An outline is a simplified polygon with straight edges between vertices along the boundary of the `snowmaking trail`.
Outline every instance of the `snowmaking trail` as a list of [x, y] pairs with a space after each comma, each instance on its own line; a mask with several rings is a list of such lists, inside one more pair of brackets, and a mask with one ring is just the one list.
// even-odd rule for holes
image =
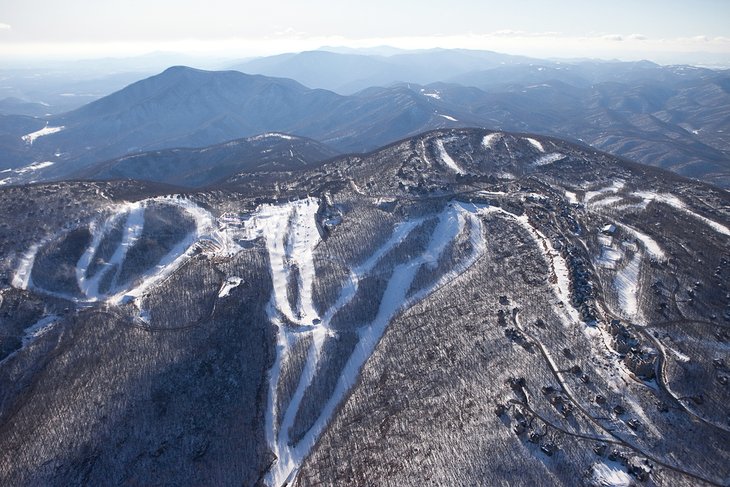
[[[276, 279], [268, 309], [271, 321], [277, 326], [278, 332], [275, 362], [269, 373], [269, 397], [265, 424], [267, 441], [277, 459], [264, 479], [269, 486], [278, 486], [291, 482], [296, 476], [301, 464], [329, 423], [337, 407], [354, 384], [362, 367], [372, 354], [388, 325], [399, 312], [411, 306], [467, 270], [485, 251], [483, 228], [479, 215], [482, 207], [453, 201], [437, 215], [437, 222], [424, 251], [394, 265], [374, 319], [357, 327], [357, 344], [337, 378], [334, 390], [317, 413], [317, 417], [301, 439], [293, 443], [290, 433], [308, 388], [312, 385], [323, 358], [322, 351], [325, 340], [338, 332], [330, 325], [334, 315], [356, 297], [360, 282], [371, 274], [391, 251], [411, 236], [426, 219], [418, 218], [405, 221], [395, 227], [389, 239], [362, 262], [352, 267], [335, 303], [320, 316], [310, 321], [311, 289], [301, 289], [313, 285], [314, 267], [309, 265], [314, 247], [321, 241], [312, 231], [317, 201], [312, 198], [275, 207], [271, 205], [261, 207], [251, 221], [251, 236], [262, 235], [266, 238], [272, 278]], [[277, 394], [283, 364], [293, 351], [295, 337], [308, 333], [312, 338], [296, 388], [277, 425], [276, 412], [280, 399]], [[463, 231], [468, 231], [472, 249], [469, 255], [456, 263], [433, 283], [408, 296], [409, 291], [419, 270], [424, 266], [434, 269], [448, 248]], [[300, 270], [299, 286], [300, 308], [294, 313], [287, 295], [288, 288], [280, 284], [286, 281], [287, 266], [297, 266]], [[287, 242], [287, 232], [298, 234], [299, 242], [290, 246], [288, 251], [272, 240]]]

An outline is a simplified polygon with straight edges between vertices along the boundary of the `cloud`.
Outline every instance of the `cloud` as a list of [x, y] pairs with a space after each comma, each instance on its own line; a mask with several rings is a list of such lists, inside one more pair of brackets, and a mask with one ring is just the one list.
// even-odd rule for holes
[[4, 31], [11, 30], [11, 26], [8, 24], [0, 22], [0, 31]]
[[542, 32], [531, 32], [519, 30], [502, 29], [490, 33], [485, 36], [490, 37], [516, 37], [520, 38], [549, 37], [556, 37], [561, 35], [561, 33], [552, 31]]
[[644, 35], [640, 34], [632, 34], [626, 37], [628, 38], [626, 39], [642, 41], [647, 40], [648, 40], [648, 37]]
[[601, 36], [602, 39], [610, 41], [624, 41], [623, 36], [616, 34], [607, 34], [609, 35], [605, 35]]

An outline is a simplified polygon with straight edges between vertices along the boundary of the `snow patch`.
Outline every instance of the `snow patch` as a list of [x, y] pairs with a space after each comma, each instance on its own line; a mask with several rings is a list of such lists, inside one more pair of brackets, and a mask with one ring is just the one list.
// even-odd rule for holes
[[593, 202], [592, 206], [597, 207], [603, 206], [607, 206], [622, 201], [624, 198], [621, 196], [610, 196], [603, 198], [597, 200], [597, 201]]
[[429, 97], [431, 98], [440, 100], [441, 98], [440, 92], [436, 90], [432, 92], [428, 92], [424, 89], [419, 90], [423, 96]]
[[450, 121], [456, 122], [459, 121], [455, 118], [451, 116], [442, 114], [438, 114], [438, 116], [442, 117]]
[[294, 140], [295, 137], [286, 134], [275, 132], [271, 132], [269, 133], [265, 133], [248, 138], [249, 141], [258, 141], [263, 140], [269, 138], [277, 138], [285, 140]]
[[243, 281], [243, 279], [237, 276], [233, 276], [226, 279], [226, 280], [222, 285], [218, 295], [219, 298], [227, 297], [231, 290], [239, 286]]
[[586, 191], [584, 198], [584, 202], [589, 203], [593, 200], [605, 194], [615, 193], [621, 190], [625, 186], [625, 182], [620, 180], [616, 180], [611, 185], [597, 190]]
[[448, 153], [444, 145], [444, 141], [441, 139], [436, 140], [436, 144], [441, 160], [449, 169], [458, 174], [466, 174]]
[[24, 167], [13, 170], [16, 174], [24, 174], [46, 168], [54, 165], [54, 162], [48, 161], [42, 162], [36, 162]]
[[561, 160], [565, 158], [566, 156], [560, 153], [552, 153], [546, 154], [538, 158], [533, 164], [533, 165], [537, 167], [551, 164]]
[[59, 132], [65, 128], [64, 126], [54, 127], [49, 127], [47, 124], [45, 127], [39, 130], [22, 136], [21, 138], [26, 144], [32, 145], [34, 141], [40, 137], [48, 135]]
[[600, 487], [630, 487], [632, 484], [632, 477], [617, 465], [610, 465], [603, 463], [597, 463], [593, 465], [592, 472], [592, 477], [593, 485]]
[[503, 137], [503, 134], [499, 132], [494, 132], [489, 134], [488, 134], [483, 138], [482, 142], [482, 146], [486, 149], [492, 149], [497, 141]]
[[17, 177], [34, 172], [54, 165], [54, 162], [50, 161], [44, 161], [42, 162], [35, 162], [29, 165], [23, 167], [12, 169], [7, 169], [0, 172], [1, 173], [10, 173], [12, 176], [0, 180], [0, 185], [12, 184], [22, 180]]
[[39, 320], [32, 325], [24, 329], [24, 336], [22, 339], [22, 347], [24, 347], [36, 338], [41, 336], [51, 329], [58, 321], [59, 317], [55, 315], [49, 315]]
[[596, 260], [596, 264], [601, 267], [609, 269], [615, 269], [617, 264], [621, 259], [623, 255], [622, 252], [614, 248], [610, 244], [607, 246], [602, 244], [600, 256]]
[[543, 153], [545, 152], [543, 145], [538, 141], [537, 140], [532, 138], [527, 137], [523, 139], [528, 142], [540, 152]]
[[13, 287], [20, 289], [28, 289], [31, 285], [31, 274], [37, 252], [41, 244], [33, 244], [22, 257], [16, 270], [13, 276], [12, 283]]
[[578, 204], [579, 202], [576, 193], [566, 190], [564, 192], [566, 198], [570, 204]]

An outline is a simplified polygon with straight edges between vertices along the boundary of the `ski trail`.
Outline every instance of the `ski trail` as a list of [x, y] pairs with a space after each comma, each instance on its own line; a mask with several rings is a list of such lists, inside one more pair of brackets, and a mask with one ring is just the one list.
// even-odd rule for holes
[[639, 279], [641, 256], [640, 252], [636, 252], [633, 257], [616, 275], [614, 281], [614, 286], [618, 293], [618, 300], [622, 311], [625, 316], [635, 321], [640, 321], [639, 307], [638, 303], [639, 293]]
[[97, 270], [96, 278], [87, 279], [88, 269], [91, 264], [93, 258], [96, 254], [99, 246], [103, 238], [112, 226], [112, 222], [116, 219], [116, 215], [106, 220], [99, 230], [96, 223], [92, 223], [89, 229], [93, 236], [91, 243], [77, 263], [75, 271], [77, 283], [79, 288], [84, 295], [98, 294], [99, 280], [106, 273], [107, 263], [104, 263], [101, 268]]
[[[306, 363], [295, 392], [292, 397], [281, 421], [281, 427], [276, 425], [275, 417], [278, 401], [276, 394], [282, 364], [286, 358], [291, 347], [291, 333], [278, 317], [281, 308], [277, 308], [277, 302], [281, 299], [288, 303], [288, 299], [276, 296], [276, 289], [272, 293], [272, 297], [268, 307], [269, 317], [278, 329], [276, 362], [270, 372], [269, 385], [269, 408], [266, 416], [267, 440], [272, 451], [277, 457], [277, 470], [292, 472], [301, 461], [293, 457], [289, 444], [289, 430], [295, 419], [304, 394], [313, 379], [316, 366], [319, 360], [321, 347], [329, 322], [337, 311], [346, 305], [355, 297], [360, 279], [376, 266], [384, 256], [410, 234], [424, 219], [417, 219], [398, 225], [389, 239], [365, 261], [351, 270], [349, 282], [344, 285], [336, 302], [324, 315], [321, 324], [316, 327]], [[271, 264], [271, 275], [279, 271], [275, 265]], [[282, 237], [276, 234], [268, 234], [267, 239]]]
[[554, 305], [556, 315], [562, 318], [565, 325], [573, 325], [583, 323], [580, 314], [570, 301], [570, 293], [571, 285], [569, 269], [566, 261], [554, 247], [549, 239], [530, 223], [527, 215], [517, 216], [498, 207], [486, 207], [481, 210], [486, 213], [495, 213], [506, 216], [516, 222], [525, 229], [536, 243], [543, 256], [550, 265], [551, 271], [551, 280], [550, 284], [554, 294], [563, 307], [559, 309], [558, 305]]
[[616, 180], [609, 186], [595, 190], [585, 192], [583, 202], [589, 204], [593, 200], [605, 194], [610, 194], [618, 192], [625, 187], [625, 182], [621, 180]]
[[457, 174], [465, 174], [465, 172], [448, 153], [444, 145], [444, 139], [437, 139], [436, 144], [439, 154], [441, 161], [452, 171]]
[[660, 193], [649, 191], [640, 191], [635, 193], [632, 195], [642, 198], [645, 204], [654, 201], [661, 202], [681, 211], [690, 216], [701, 221], [717, 232], [726, 236], [730, 236], [730, 228], [722, 224], [701, 215], [692, 210], [681, 200], [677, 197], [671, 194]]
[[[410, 220], [397, 226], [390, 238], [365, 261], [351, 270], [349, 282], [343, 285], [340, 295], [334, 305], [323, 314], [321, 324], [312, 327], [305, 332], [311, 333], [313, 338], [299, 382], [278, 429], [274, 418], [277, 402], [276, 392], [283, 361], [286, 357], [292, 342], [290, 338], [295, 331], [290, 329], [276, 316], [275, 297], [269, 302], [272, 319], [279, 329], [276, 361], [270, 372], [268, 411], [266, 416], [267, 440], [277, 459], [264, 480], [268, 485], [277, 486], [293, 481], [302, 462], [326, 427], [338, 405], [355, 382], [363, 365], [372, 354], [387, 326], [396, 314], [452, 280], [471, 266], [485, 250], [482, 224], [478, 216], [481, 206], [452, 203], [438, 215], [439, 220], [431, 235], [427, 248], [421, 254], [395, 266], [389, 280], [373, 321], [362, 326], [357, 331], [359, 339], [357, 346], [348, 359], [338, 379], [334, 390], [320, 411], [316, 420], [298, 443], [291, 446], [289, 432], [293, 425], [305, 394], [315, 377], [325, 339], [337, 333], [329, 327], [330, 321], [336, 312], [352, 300], [356, 294], [359, 282], [377, 265], [388, 252], [411, 234], [425, 219]], [[468, 225], [473, 250], [471, 254], [431, 286], [406, 299], [407, 294], [419, 269], [424, 265], [435, 268], [444, 252], [463, 230]]]
[[618, 223], [618, 226], [638, 240], [642, 243], [647, 253], [654, 258], [662, 261], [666, 260], [666, 256], [660, 245], [652, 238], [635, 228], [626, 224]]
[[498, 140], [502, 138], [503, 134], [499, 132], [494, 132], [489, 134], [485, 135], [482, 141], [482, 147], [485, 149], [493, 149], [495, 144]]
[[[32, 282], [31, 274], [38, 249], [47, 242], [62, 235], [56, 235], [32, 246], [22, 258], [14, 275], [12, 283], [14, 287], [24, 289], [33, 289], [46, 294], [85, 303], [104, 301], [118, 304], [126, 298], [133, 298], [139, 296], [175, 271], [193, 255], [191, 249], [196, 242], [206, 240], [216, 252], [230, 255], [241, 248], [226, 234], [218, 231], [211, 214], [190, 201], [175, 199], [171, 197], [159, 197], [132, 203], [127, 203], [111, 206], [105, 210], [112, 214], [103, 223], [93, 222], [88, 226], [93, 239], [75, 265], [74, 272], [82, 297], [75, 297], [35, 287]], [[145, 220], [145, 208], [153, 202], [178, 207], [194, 220], [195, 228], [153, 266], [130, 282], [127, 287], [121, 288], [125, 283], [117, 282], [124, 262], [129, 251], [138, 241], [143, 233]], [[120, 219], [125, 219], [121, 238], [108, 262], [103, 263], [94, 275], [89, 277], [88, 270], [104, 238], [119, 223]], [[115, 272], [111, 280], [110, 288], [106, 293], [99, 290], [102, 280], [109, 277], [108, 272]]]
[[14, 274], [12, 282], [13, 286], [19, 289], [27, 289], [32, 286], [31, 274], [35, 259], [40, 246], [40, 244], [33, 244], [23, 256], [20, 261], [19, 265]]
[[[251, 218], [245, 229], [248, 239], [264, 237], [269, 258], [273, 290], [274, 308], [290, 321], [302, 325], [311, 325], [318, 316], [312, 300], [312, 289], [315, 271], [314, 272], [313, 251], [321, 239], [316, 224], [316, 214], [320, 203], [311, 197], [282, 205], [262, 205]], [[293, 309], [288, 298], [288, 286], [294, 264], [299, 270], [298, 288], [299, 296], [297, 310]]]
[[555, 152], [553, 153], [546, 154], [542, 156], [535, 160], [536, 161], [532, 164], [537, 167], [548, 165], [561, 160], [565, 158], [566, 156], [560, 153]]
[[527, 137], [523, 139], [532, 145], [532, 146], [540, 152], [544, 154], [545, 150], [541, 142], [537, 141], [538, 140], [531, 138]]

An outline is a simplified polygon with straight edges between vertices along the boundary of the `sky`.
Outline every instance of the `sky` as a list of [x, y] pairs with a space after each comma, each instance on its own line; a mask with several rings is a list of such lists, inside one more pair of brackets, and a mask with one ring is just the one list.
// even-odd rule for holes
[[450, 0], [288, 1], [212, 0], [126, 0], [122, 2], [106, 0], [0, 0], [0, 59], [67, 59], [132, 56], [161, 51], [232, 58], [238, 58], [315, 49], [322, 46], [368, 47], [386, 45], [407, 49], [446, 48], [481, 49], [539, 57], [568, 58], [583, 57], [626, 60], [647, 59], [663, 63], [730, 64], [730, 0]]

